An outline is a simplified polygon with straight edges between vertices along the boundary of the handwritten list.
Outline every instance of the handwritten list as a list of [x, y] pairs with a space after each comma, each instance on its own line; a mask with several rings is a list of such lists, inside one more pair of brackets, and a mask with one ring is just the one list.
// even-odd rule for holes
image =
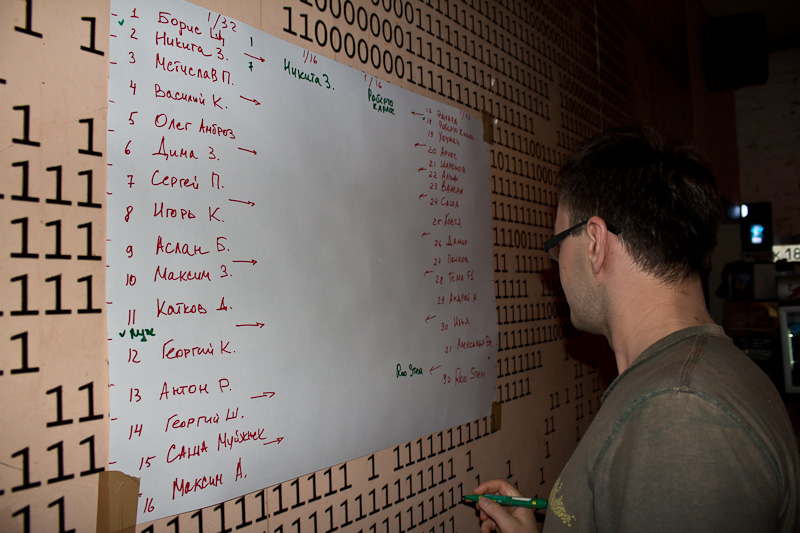
[[482, 141], [482, 123], [466, 113], [399, 88], [187, 2], [149, 0], [132, 3], [115, 0], [111, 3], [108, 158], [108, 253], [107, 284], [111, 425], [110, 468], [141, 478], [138, 520], [146, 521], [205, 506], [483, 416], [494, 397], [497, 330], [492, 282], [487, 147]]

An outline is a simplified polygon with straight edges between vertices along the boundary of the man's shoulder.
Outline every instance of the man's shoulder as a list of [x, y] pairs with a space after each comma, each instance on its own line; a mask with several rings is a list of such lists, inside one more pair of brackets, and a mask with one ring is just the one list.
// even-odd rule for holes
[[634, 362], [610, 387], [609, 396], [618, 389], [626, 395], [648, 394], [652, 391], [665, 389], [694, 390], [714, 396], [719, 392], [737, 390], [738, 394], [746, 396], [758, 396], [767, 391], [778, 393], [764, 372], [733, 343], [721, 327], [714, 325], [702, 325], [684, 329], [671, 334], [650, 346]]

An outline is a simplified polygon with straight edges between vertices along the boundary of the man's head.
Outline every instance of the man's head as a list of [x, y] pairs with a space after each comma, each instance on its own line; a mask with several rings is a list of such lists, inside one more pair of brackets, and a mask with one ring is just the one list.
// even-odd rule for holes
[[[603, 219], [619, 236], [629, 256], [639, 268], [665, 282], [674, 283], [710, 270], [720, 216], [720, 205], [715, 181], [701, 152], [693, 147], [670, 145], [651, 129], [626, 127], [610, 130], [589, 141], [567, 160], [559, 175], [559, 205], [569, 211], [571, 226], [596, 215]], [[576, 234], [582, 231], [582, 227], [575, 230]]]

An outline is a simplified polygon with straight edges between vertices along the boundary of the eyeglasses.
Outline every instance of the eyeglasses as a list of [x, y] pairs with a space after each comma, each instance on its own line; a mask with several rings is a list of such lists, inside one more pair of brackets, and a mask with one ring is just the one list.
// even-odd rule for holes
[[[589, 219], [587, 219], [555, 235], [544, 243], [544, 250], [551, 259], [557, 262], [559, 255], [561, 242], [568, 237], [575, 231], [587, 223]], [[615, 227], [610, 224], [607, 224], [607, 229], [614, 234], [619, 234], [619, 231]]]

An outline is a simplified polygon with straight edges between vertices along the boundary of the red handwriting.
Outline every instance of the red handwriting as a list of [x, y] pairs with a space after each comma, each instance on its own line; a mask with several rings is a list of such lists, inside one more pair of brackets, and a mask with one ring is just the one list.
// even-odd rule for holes
[[490, 347], [493, 346], [493, 341], [488, 335], [484, 337], [469, 340], [463, 340], [459, 337], [457, 341], [456, 349], [465, 349], [480, 348], [484, 346]]
[[165, 432], [168, 432], [170, 428], [173, 429], [185, 429], [193, 427], [201, 427], [205, 425], [217, 425], [220, 421], [220, 417], [218, 413], [214, 413], [213, 415], [200, 415], [196, 417], [190, 417], [184, 420], [185, 419], [178, 418], [178, 413], [175, 413], [168, 418], [166, 425]]
[[450, 161], [440, 160], [440, 168], [446, 169], [455, 172], [462, 173], [462, 174], [466, 172], [466, 168], [462, 165], [458, 165]]
[[262, 57], [258, 56], [254, 56], [250, 54], [246, 53], [242, 53], [246, 56], [261, 62], [262, 63], [266, 62], [264, 61], [266, 60]]
[[165, 254], [184, 255], [192, 257], [196, 255], [204, 255], [210, 252], [207, 250], [203, 250], [202, 246], [197, 244], [182, 243], [178, 241], [174, 243], [168, 241], [164, 241], [161, 235], [157, 235], [156, 252], [156, 256], [160, 253]]
[[452, 185], [443, 180], [441, 184], [440, 190], [444, 193], [458, 194], [463, 195], [464, 193], [463, 188], [458, 186]]
[[162, 359], [173, 359], [194, 357], [204, 355], [214, 355], [214, 349], [211, 342], [208, 343], [208, 347], [202, 346], [193, 346], [176, 348], [170, 345], [174, 342], [174, 339], [170, 339], [162, 345]]
[[233, 85], [230, 78], [230, 72], [226, 70], [219, 71], [214, 67], [207, 69], [198, 67], [194, 65], [187, 66], [178, 60], [169, 60], [157, 52], [156, 59], [155, 68], [160, 69], [166, 72], [181, 74], [185, 76], [206, 80], [216, 83], [220, 81], [228, 85]]
[[236, 327], [254, 327], [263, 328], [265, 324], [264, 323], [256, 322], [257, 323], [237, 324], [236, 323]]
[[[161, 394], [159, 396], [159, 400], [169, 399], [170, 393], [175, 396], [202, 394], [209, 394], [208, 385], [207, 383], [183, 385], [175, 385], [169, 386], [167, 382], [164, 381]], [[218, 386], [221, 394], [227, 390], [231, 389], [230, 382], [227, 378], [222, 378], [218, 380]]]
[[317, 64], [317, 59], [316, 55], [306, 50], [303, 50], [303, 62], [304, 64], [308, 63]]
[[462, 317], [454, 316], [453, 321], [453, 327], [467, 326], [470, 324], [469, 319], [469, 317]]
[[[166, 31], [156, 32], [156, 45], [169, 46], [188, 51], [201, 54], [205, 57], [211, 57], [213, 54], [206, 53], [200, 45], [190, 42], [182, 40], [176, 37], [172, 37], [168, 36]], [[183, 30], [179, 30], [179, 32]]]
[[163, 135], [157, 151], [151, 155], [156, 156], [163, 156], [165, 161], [167, 161], [171, 158], [190, 159], [199, 159], [195, 154], [193, 149], [187, 150], [182, 147], [175, 149], [167, 149], [165, 145], [165, 138]]
[[448, 235], [448, 238], [445, 244], [447, 246], [467, 246], [468, 244], [468, 239], [456, 238], [455, 239], [452, 235]]
[[155, 98], [165, 98], [177, 101], [184, 101], [190, 103], [197, 103], [201, 105], [205, 105], [206, 101], [202, 93], [195, 95], [181, 91], [163, 90], [159, 84], [154, 83]]
[[176, 490], [182, 497], [192, 492], [200, 491], [210, 487], [216, 487], [223, 484], [222, 474], [216, 474], [211, 477], [204, 476], [201, 478], [197, 478], [192, 482], [182, 479], [176, 478], [173, 483], [173, 493], [172, 498], [174, 501], [176, 494]]
[[473, 293], [471, 296], [466, 293], [456, 293], [450, 292], [449, 297], [448, 304], [457, 303], [473, 303], [477, 301], [477, 293]]
[[167, 186], [173, 188], [177, 187], [181, 189], [186, 188], [190, 188], [195, 190], [199, 189], [199, 184], [196, 175], [191, 178], [181, 178], [174, 176], [157, 177], [160, 171], [159, 170], [155, 170], [151, 177], [151, 184], [155, 186]]
[[184, 31], [201, 36], [201, 31], [199, 27], [190, 25], [179, 19], [173, 16], [168, 12], [160, 11], [158, 17], [158, 23], [170, 25], [178, 28], [179, 35], [182, 36]]
[[247, 477], [243, 472], [242, 465], [242, 459], [240, 456], [237, 463], [235, 479], [234, 482], [238, 482], [241, 479], [243, 479]]
[[241, 444], [247, 442], [266, 441], [269, 437], [264, 433], [266, 432], [265, 428], [258, 428], [242, 430], [237, 429], [229, 435], [227, 432], [219, 433], [218, 436], [218, 451], [224, 449], [232, 450], [234, 444]]
[[154, 217], [169, 218], [179, 218], [182, 220], [188, 220], [195, 219], [196, 215], [190, 209], [165, 207], [164, 202], [158, 202], [154, 204]]
[[445, 372], [443, 375], [443, 379], [442, 384], [447, 385], [452, 383], [456, 386], [465, 384], [469, 381], [479, 379], [485, 379], [486, 376], [485, 371], [480, 370], [473, 366], [470, 370], [470, 374], [465, 374], [460, 367], [456, 368], [455, 375], [451, 376]]
[[451, 159], [458, 160], [458, 156], [455, 152], [449, 151], [443, 147], [442, 147], [440, 151], [441, 155], [444, 157], [450, 158]]
[[198, 132], [212, 135], [220, 137], [224, 137], [228, 138], [232, 140], [237, 139], [232, 128], [224, 128], [216, 123], [208, 124], [201, 117], [201, 122], [199, 127]]
[[175, 444], [171, 444], [166, 455], [166, 462], [169, 463], [185, 459], [190, 459], [193, 457], [197, 457], [208, 452], [208, 449], [205, 441], [202, 441], [202, 444], [187, 446], [182, 445], [179, 450]]
[[173, 118], [171, 119], [164, 113], [160, 113], [155, 116], [154, 123], [156, 127], [161, 128], [166, 126], [168, 130], [186, 131], [192, 123], [190, 122], [185, 122], [177, 121]]
[[159, 400], [169, 399], [171, 390], [172, 397], [177, 396], [201, 394], [209, 394], [208, 385], [207, 383], [173, 386], [170, 387], [166, 381], [164, 381], [161, 393], [159, 396]]
[[176, 281], [180, 282], [195, 281], [211, 281], [209, 272], [205, 270], [193, 271], [187, 271], [183, 270], [175, 271], [159, 265], [156, 269], [154, 277], [154, 282], [156, 282], [160, 279], [163, 281]]
[[172, 304], [170, 304], [157, 298], [156, 302], [157, 308], [157, 313], [156, 318], [163, 316], [194, 314], [207, 314], [207, 311], [201, 303], [189, 303], [179, 302]]

